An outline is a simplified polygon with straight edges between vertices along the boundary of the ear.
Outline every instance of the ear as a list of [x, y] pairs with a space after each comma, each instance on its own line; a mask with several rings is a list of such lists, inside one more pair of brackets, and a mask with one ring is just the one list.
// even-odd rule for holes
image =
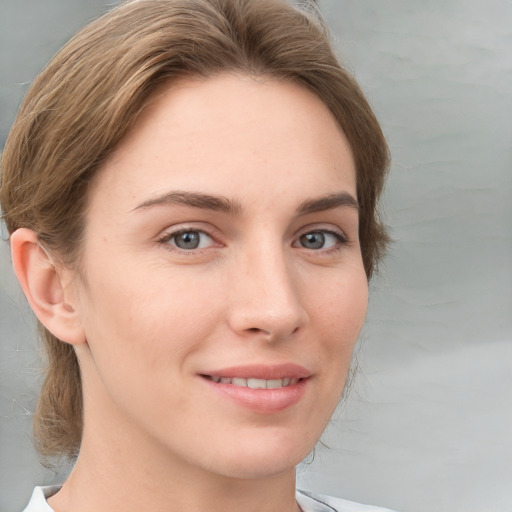
[[75, 345], [81, 344], [86, 342], [85, 336], [76, 307], [71, 304], [71, 289], [65, 284], [71, 280], [63, 278], [71, 276], [70, 271], [56, 266], [47, 252], [40, 244], [35, 232], [26, 228], [20, 228], [13, 233], [10, 238], [12, 258], [15, 274], [33, 311], [44, 326], [60, 340]]

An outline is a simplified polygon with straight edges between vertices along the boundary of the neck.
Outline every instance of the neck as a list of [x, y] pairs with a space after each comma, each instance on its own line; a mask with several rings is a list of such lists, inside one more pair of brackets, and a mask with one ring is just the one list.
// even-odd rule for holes
[[[152, 440], [127, 424], [117, 423], [110, 418], [102, 421], [85, 423], [81, 451], [73, 472], [57, 494], [48, 500], [55, 512], [83, 512], [93, 510], [97, 512], [133, 512], [143, 510], [150, 512], [225, 512], [231, 510], [243, 512], [296, 512], [300, 510], [295, 500], [295, 469], [289, 470], [275, 475], [241, 478], [223, 475], [194, 465], [166, 451]], [[108, 429], [109, 424], [119, 425], [116, 429]]]
[[[256, 479], [239, 479], [201, 474], [183, 466], [181, 470], [163, 471], [160, 466], [157, 476], [148, 471], [148, 458], [143, 464], [139, 458], [130, 456], [128, 460], [116, 460], [114, 464], [99, 465], [104, 461], [91, 461], [85, 456], [80, 458], [71, 475], [60, 492], [49, 500], [50, 506], [57, 512], [83, 512], [93, 510], [97, 512], [128, 512], [144, 510], [151, 512], [224, 512], [231, 510], [247, 512], [296, 512], [300, 510], [295, 501], [295, 474], [291, 473]], [[126, 452], [133, 454], [133, 449]]]

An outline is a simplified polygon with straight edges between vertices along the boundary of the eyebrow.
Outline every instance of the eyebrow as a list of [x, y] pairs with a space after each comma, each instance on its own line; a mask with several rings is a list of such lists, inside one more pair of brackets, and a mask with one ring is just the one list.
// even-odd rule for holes
[[352, 195], [347, 192], [343, 192], [339, 193], [331, 194], [302, 202], [297, 209], [298, 215], [303, 215], [333, 209], [339, 207], [348, 207], [359, 211], [359, 205], [356, 199]]
[[216, 196], [200, 193], [177, 191], [173, 191], [150, 199], [137, 206], [134, 210], [143, 209], [158, 205], [178, 205], [223, 212], [232, 215], [240, 215], [242, 211], [242, 207], [239, 202], [220, 196]]
[[[218, 211], [236, 216], [240, 216], [243, 212], [243, 208], [240, 202], [221, 196], [216, 196], [195, 192], [174, 191], [149, 199], [138, 205], [133, 211], [141, 209], [147, 209], [154, 206], [165, 205], [175, 205], [186, 206], [214, 211]], [[300, 203], [297, 209], [298, 215], [304, 215], [332, 209], [339, 207], [348, 207], [359, 211], [359, 206], [357, 201], [352, 195], [347, 192], [342, 192], [319, 197], [304, 201]]]

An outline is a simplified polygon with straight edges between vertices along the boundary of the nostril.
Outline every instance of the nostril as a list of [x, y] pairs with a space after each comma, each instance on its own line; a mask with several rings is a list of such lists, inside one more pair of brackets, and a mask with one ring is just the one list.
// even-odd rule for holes
[[273, 336], [273, 332], [271, 330], [267, 330], [262, 328], [252, 327], [254, 328], [250, 328], [246, 329], [246, 332], [253, 334], [258, 334], [263, 335], [267, 337], [271, 337]]

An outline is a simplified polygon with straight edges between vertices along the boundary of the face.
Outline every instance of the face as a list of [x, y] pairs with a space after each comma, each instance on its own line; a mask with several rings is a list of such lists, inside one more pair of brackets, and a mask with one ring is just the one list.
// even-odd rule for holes
[[76, 302], [87, 344], [77, 347], [84, 380], [85, 412], [85, 439], [91, 430], [129, 444], [134, 451], [140, 445], [183, 465], [226, 476], [258, 477], [290, 471], [309, 453], [323, 431], [342, 393], [353, 348], [364, 319], [367, 301], [367, 285], [358, 238], [358, 216], [354, 162], [348, 142], [324, 103], [300, 85], [263, 79], [224, 75], [203, 80], [188, 79], [161, 90], [93, 182], [86, 219], [82, 273], [73, 283]]

